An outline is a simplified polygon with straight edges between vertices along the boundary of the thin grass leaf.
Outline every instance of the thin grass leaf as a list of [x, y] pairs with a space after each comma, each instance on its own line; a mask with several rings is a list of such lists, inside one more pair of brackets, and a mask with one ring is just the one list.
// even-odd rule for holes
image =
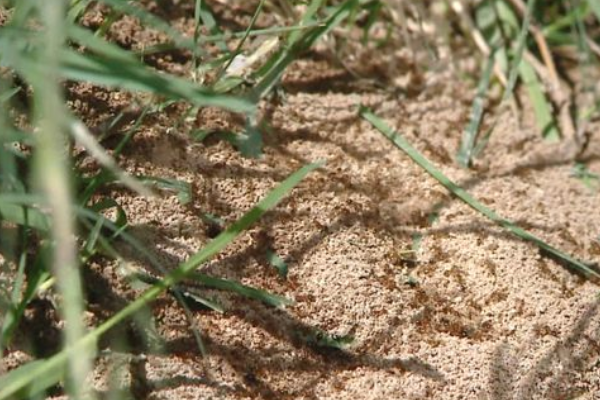
[[[102, 56], [81, 53], [70, 49], [63, 49], [61, 56], [62, 61], [60, 72], [63, 78], [93, 83], [104, 86], [122, 88], [134, 91], [143, 91], [178, 100], [186, 100], [198, 106], [213, 106], [228, 109], [235, 112], [250, 113], [254, 111], [255, 106], [247, 100], [242, 98], [217, 94], [206, 88], [181, 78], [156, 72], [137, 61], [123, 56], [120, 51], [108, 48], [114, 45], [102, 46]], [[30, 80], [34, 81], [45, 75], [45, 64], [36, 58], [39, 51], [39, 37], [34, 35], [33, 38], [23, 37], [23, 31], [9, 27], [1, 27], [0, 32], [0, 52], [3, 56], [0, 60], [0, 64], [11, 67], [23, 74]]]
[[218, 302], [192, 292], [191, 290], [185, 290], [181, 292], [185, 302], [190, 300], [203, 306], [211, 310], [222, 314], [225, 312], [225, 308]]
[[[296, 31], [310, 30], [314, 28], [323, 26], [323, 24], [317, 22], [301, 26], [288, 26], [265, 28], [252, 30], [246, 33], [246, 31], [234, 32], [229, 32], [217, 35], [204, 36], [197, 39], [199, 45], [237, 38], [241, 38], [245, 36], [252, 37], [272, 35], [279, 35]], [[167, 51], [171, 51], [178, 48], [176, 45], [169, 43], [164, 43], [129, 52], [139, 56], [150, 55]], [[210, 70], [223, 64], [231, 56], [227, 55], [213, 60], [209, 60], [205, 62], [199, 67], [201, 71]]]
[[[250, 96], [253, 99], [258, 100], [265, 96], [281, 78], [286, 68], [298, 57], [300, 53], [311, 47], [317, 40], [328, 33], [350, 15], [353, 8], [357, 6], [359, 0], [346, 0], [340, 5], [329, 15], [321, 26], [307, 32], [297, 31], [290, 34], [285, 47], [281, 50], [273, 55], [269, 61], [265, 64], [266, 70], [259, 72], [259, 81], [253, 89]], [[323, 0], [315, 0], [308, 6], [301, 23], [314, 23], [313, 17]]]
[[[33, 170], [34, 182], [47, 201], [50, 220], [50, 230], [54, 250], [52, 256], [51, 271], [56, 280], [56, 287], [60, 300], [59, 314], [65, 323], [62, 333], [64, 343], [76, 343], [85, 336], [86, 328], [82, 319], [84, 308], [83, 286], [78, 263], [78, 250], [75, 235], [75, 222], [71, 197], [70, 164], [64, 147], [67, 142], [64, 130], [68, 115], [63, 94], [64, 90], [59, 79], [67, 38], [64, 23], [66, 12], [66, 2], [38, 2], [37, 5], [40, 22], [44, 28], [40, 33], [39, 47], [34, 57], [43, 66], [43, 71], [30, 74], [25, 74], [33, 93], [34, 125], [40, 130], [35, 136], [36, 144], [33, 156]], [[87, 389], [84, 383], [92, 368], [93, 351], [84, 348], [78, 354], [69, 354], [67, 361], [68, 378], [65, 384], [66, 394], [74, 398], [82, 398]]]
[[519, 74], [531, 101], [536, 119], [536, 124], [545, 139], [551, 141], [556, 141], [560, 140], [561, 135], [555, 118], [553, 109], [546, 96], [543, 86], [534, 69], [527, 61], [523, 60], [518, 66]]
[[[216, 133], [218, 137], [234, 146], [244, 157], [251, 158], [259, 158], [262, 154], [262, 148], [263, 144], [262, 135], [258, 127], [247, 120], [244, 131], [236, 133], [228, 131], [220, 132]], [[204, 139], [213, 132], [205, 132], [199, 139]]]
[[529, 27], [533, 4], [533, 0], [529, 0], [525, 17], [520, 27], [514, 12], [506, 2], [495, 0], [486, 0], [477, 8], [476, 21], [490, 47], [497, 48], [496, 55], [496, 60], [499, 66], [505, 71], [509, 70], [508, 53], [509, 42], [517, 42], [517, 46], [510, 69], [512, 76], [509, 80], [503, 98], [512, 95], [516, 79], [515, 72], [521, 78], [533, 107], [537, 126], [544, 138], [551, 141], [560, 140], [560, 132], [551, 103], [547, 97], [542, 83], [530, 63], [522, 59], [527, 33], [525, 29]]
[[572, 170], [571, 175], [575, 178], [579, 180], [587, 187], [592, 190], [600, 190], [600, 174], [597, 174], [590, 171], [585, 164], [581, 163], [576, 163]]
[[81, 262], [82, 264], [86, 263], [89, 259], [97, 253], [97, 249], [98, 247], [102, 229], [104, 224], [104, 219], [100, 218], [89, 233], [87, 238], [84, 243], [80, 252], [81, 254]]
[[484, 101], [489, 87], [491, 75], [493, 70], [495, 52], [492, 52], [488, 58], [477, 89], [476, 95], [473, 101], [469, 123], [465, 129], [459, 150], [457, 156], [457, 161], [463, 168], [467, 168], [470, 166], [474, 148], [480, 125], [482, 120]]
[[70, 40], [84, 47], [86, 51], [98, 55], [102, 55], [115, 60], [121, 60], [125, 62], [134, 62], [138, 60], [133, 52], [124, 49], [93, 34], [92, 32], [77, 25], [69, 25], [66, 27], [69, 40]]
[[104, 167], [116, 176], [122, 183], [142, 196], [149, 197], [154, 197], [153, 192], [146, 187], [140, 182], [121, 169], [114, 160], [96, 140], [94, 136], [90, 133], [85, 125], [81, 121], [73, 120], [70, 124], [70, 132], [76, 142], [83, 146], [88, 153]]
[[320, 167], [323, 163], [313, 163], [301, 168], [268, 193], [266, 197], [237, 221], [201, 250], [166, 276], [163, 280], [142, 294], [135, 300], [76, 343], [52, 357], [38, 363], [29, 363], [6, 374], [0, 380], [0, 400], [11, 398], [17, 394], [26, 391], [29, 396], [34, 396], [58, 382], [63, 376], [57, 372], [63, 370], [68, 356], [95, 348], [97, 341], [101, 336], [120, 323], [129, 318], [159, 296], [163, 292], [179, 282], [235, 240], [240, 234], [254, 223], [266, 212], [275, 206], [310, 172]]
[[48, 368], [46, 360], [40, 359], [28, 363], [17, 369], [12, 371], [4, 376], [0, 377], [0, 387], [7, 387], [17, 382], [29, 381], [31, 375], [38, 376], [36, 380], [30, 382], [30, 385], [24, 386], [19, 390], [14, 392], [12, 398], [30, 399], [39, 398], [37, 395], [46, 389], [64, 380], [66, 371], [65, 364], [63, 363], [53, 368]]
[[21, 88], [19, 87], [14, 87], [16, 88], [11, 88], [7, 90], [0, 93], [0, 103], [3, 103], [9, 100], [21, 90]]
[[355, 339], [352, 335], [342, 335], [330, 334], [322, 330], [317, 330], [304, 334], [296, 334], [302, 341], [311, 346], [319, 348], [343, 350], [353, 343]]
[[[198, 49], [198, 40], [200, 36], [202, 0], [195, 0], [194, 13], [194, 30], [193, 39], [194, 47]], [[193, 75], [194, 81], [198, 81], [198, 68], [200, 60], [196, 51], [192, 52]]]
[[288, 305], [292, 305], [293, 301], [281, 296], [275, 295], [260, 289], [245, 285], [235, 281], [221, 278], [214, 277], [199, 273], [190, 273], [187, 278], [198, 282], [208, 287], [228, 291], [233, 292], [252, 299], [257, 300], [274, 307], [281, 308]]
[[[0, 215], [4, 220], [21, 226], [33, 228], [42, 232], [47, 232], [50, 228], [50, 226], [47, 215], [41, 212], [36, 206], [35, 202], [40, 199], [34, 196], [25, 194], [21, 195], [17, 194], [5, 194], [0, 196]], [[27, 208], [22, 207], [26, 204]]]
[[508, 78], [507, 83], [501, 102], [504, 102], [513, 96], [514, 89], [519, 73], [519, 68], [526, 45], [526, 40], [528, 35], [531, 17], [533, 11], [535, 6], [535, 0], [529, 0], [527, 4], [527, 8], [524, 15], [521, 28], [517, 40], [517, 44], [513, 56], [510, 68], [508, 72]]
[[23, 252], [19, 258], [18, 269], [13, 284], [13, 290], [10, 298], [10, 302], [8, 310], [6, 310], [3, 316], [2, 326], [0, 330], [0, 354], [2, 354], [7, 346], [10, 342], [12, 335], [22, 316], [25, 308], [19, 305], [22, 304], [21, 293], [25, 279], [25, 269], [27, 257], [26, 252]]
[[230, 59], [228, 61], [222, 68], [219, 74], [219, 78], [225, 72], [226, 72], [231, 65], [234, 61], [237, 56], [241, 53], [242, 48], [249, 36], [250, 32], [254, 26], [261, 12], [265, 2], [265, 0], [260, 0], [260, 1], [250, 22], [241, 39], [236, 48], [231, 55]]
[[[213, 15], [212, 9], [210, 7], [205, 1], [199, 1], [200, 5], [198, 12], [199, 12], [199, 16], [202, 22], [213, 36], [223, 36], [223, 34]], [[224, 39], [216, 40], [218, 46], [221, 51], [226, 53], [230, 51]]]
[[454, 195], [460, 199], [472, 208], [521, 239], [532, 243], [544, 251], [559, 259], [576, 272], [580, 273], [587, 277], [600, 278], [600, 273], [599, 273], [584, 263], [572, 257], [548, 244], [539, 238], [519, 227], [512, 222], [501, 217], [492, 210], [480, 203], [467, 192], [449, 179], [440, 171], [436, 168], [403, 137], [398, 133], [394, 131], [382, 120], [366, 108], [361, 107], [360, 116], [370, 123], [397, 147], [411, 158], [416, 163]]
[[262, 149], [263, 143], [262, 134], [259, 129], [254, 118], [252, 117], [247, 117], [244, 131], [236, 135], [237, 141], [237, 145], [236, 146], [240, 152], [244, 157], [255, 158], [259, 158], [262, 154]]
[[[7, 347], [11, 342], [14, 333], [29, 303], [41, 292], [43, 288], [48, 286], [53, 279], [48, 271], [42, 265], [41, 259], [43, 259], [49, 251], [48, 249], [50, 245], [45, 245], [39, 250], [38, 258], [30, 270], [27, 274], [26, 288], [21, 295], [22, 283], [15, 282], [15, 290], [19, 289], [20, 300], [16, 298], [14, 293], [12, 298], [14, 306], [10, 311], [5, 314], [0, 334], [0, 351]], [[26, 255], [23, 252], [19, 265], [19, 269], [17, 279], [21, 280], [25, 270]]]
[[[114, 199], [110, 198], [103, 198], [95, 203], [89, 207], [89, 210], [99, 215], [100, 217], [100, 222], [104, 223], [107, 219], [99, 214], [101, 212], [115, 207], [116, 212], [116, 216], [115, 221], [111, 221], [115, 226], [121, 229], [127, 226], [127, 216], [124, 210]], [[98, 223], [98, 221], [95, 222]]]
[[88, 6], [91, 0], [72, 0], [69, 5], [66, 21], [68, 22], [68, 25], [75, 25], [75, 24], [83, 14]]
[[256, 107], [246, 100], [238, 97], [227, 96], [214, 93], [207, 89], [183, 79], [165, 74], [159, 74], [138, 63], [132, 63], [116, 62], [109, 59], [69, 52], [65, 57], [65, 63], [61, 72], [65, 78], [89, 82], [111, 87], [119, 87], [134, 91], [139, 90], [152, 93], [174, 99], [186, 100], [198, 106], [212, 106], [243, 113], [252, 113]]

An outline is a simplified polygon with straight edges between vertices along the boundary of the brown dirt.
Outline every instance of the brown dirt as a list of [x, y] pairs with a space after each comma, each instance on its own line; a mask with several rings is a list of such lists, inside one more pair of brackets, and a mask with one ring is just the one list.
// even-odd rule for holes
[[[442, 187], [356, 115], [359, 102], [371, 107], [448, 175], [485, 204], [577, 258], [600, 262], [600, 231], [599, 194], [570, 176], [572, 162], [557, 161], [557, 148], [543, 142], [529, 123], [520, 124], [512, 114], [505, 111], [485, 153], [471, 172], [457, 167], [454, 159], [475, 89], [458, 78], [455, 68], [433, 68], [428, 72], [418, 72], [409, 51], [365, 51], [351, 61], [358, 72], [385, 82], [390, 91], [359, 83], [329, 60], [324, 49], [299, 60], [282, 82], [288, 93], [281, 105], [263, 104], [263, 113], [269, 116], [271, 131], [265, 135], [265, 155], [259, 160], [243, 158], [229, 143], [211, 137], [197, 144], [186, 133], [194, 128], [228, 129], [240, 123], [233, 116], [217, 110], [202, 110], [194, 121], [180, 119], [185, 107], [176, 104], [146, 121], [120, 161], [129, 172], [181, 179], [194, 185], [194, 202], [183, 207], [171, 193], [151, 200], [122, 190], [112, 194], [127, 212], [133, 235], [157, 251], [160, 260], [170, 269], [204, 246], [216, 232], [199, 215], [210, 212], [232, 223], [290, 172], [309, 161], [326, 160], [325, 166], [308, 177], [285, 201], [201, 270], [212, 275], [238, 280], [296, 300], [294, 305], [280, 311], [224, 292], [206, 290], [206, 297], [217, 299], [227, 310], [223, 315], [197, 308], [192, 313], [209, 352], [205, 359], [200, 356], [184, 313], [170, 296], [161, 297], [153, 306], [154, 324], [165, 351], [139, 344], [147, 334], [127, 330], [127, 340], [136, 347], [134, 355], [106, 339], [105, 347], [113, 351], [101, 356], [94, 383], [99, 392], [115, 387], [131, 392], [135, 397], [157, 399], [538, 399], [600, 399], [600, 324], [598, 286], [573, 274], [529, 244], [512, 237], [450, 195]], [[100, 321], [135, 295], [119, 275], [116, 262], [99, 259], [87, 269], [93, 283], [90, 309]], [[79, 109], [92, 127], [128, 103], [128, 98], [94, 88], [72, 90], [73, 107]], [[351, 334], [356, 340], [344, 351], [322, 348], [301, 339], [316, 328], [333, 335]], [[585, 159], [590, 170], [600, 174], [600, 126], [596, 126]], [[281, 279], [266, 260], [266, 250], [274, 250], [289, 266], [288, 280]], [[122, 249], [132, 264], [150, 269], [134, 252]], [[416, 254], [410, 254], [415, 234], [424, 237]], [[427, 222], [432, 212], [440, 215], [434, 223]]]

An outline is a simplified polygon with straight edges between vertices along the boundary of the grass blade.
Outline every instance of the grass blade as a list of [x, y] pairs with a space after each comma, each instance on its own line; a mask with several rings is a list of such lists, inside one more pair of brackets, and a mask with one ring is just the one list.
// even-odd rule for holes
[[[68, 117], [59, 76], [64, 54], [63, 50], [66, 46], [66, 31], [64, 24], [66, 13], [66, 1], [56, 1], [51, 4], [46, 2], [38, 2], [37, 6], [43, 28], [40, 34], [40, 47], [36, 56], [41, 62], [42, 69], [28, 76], [33, 92], [35, 125], [39, 130], [33, 155], [33, 174], [37, 188], [47, 200], [51, 224], [50, 229], [53, 242], [52, 271], [60, 297], [59, 312], [65, 324], [62, 334], [64, 345], [78, 342], [85, 334], [86, 328], [82, 317], [84, 309], [83, 285], [79, 269], [75, 227], [70, 179], [70, 160], [65, 152], [67, 142], [64, 127]], [[93, 352], [84, 347], [80, 352], [71, 354], [67, 358], [68, 378], [65, 385], [67, 394], [76, 399], [82, 398], [88, 390], [84, 382], [92, 367]]]
[[575, 271], [580, 273], [589, 278], [590, 277], [600, 278], [600, 274], [580, 261], [551, 246], [539, 238], [519, 227], [510, 221], [503, 218], [479, 202], [463, 189], [450, 180], [436, 168], [404, 138], [398, 133], [394, 131], [382, 120], [369, 110], [361, 107], [360, 116], [370, 123], [397, 147], [407, 155], [430, 175], [444, 186], [449, 191], [468, 205], [485, 216], [489, 219], [523, 240], [528, 241], [534, 244], [544, 251], [552, 255], [563, 262]]
[[170, 287], [174, 285], [222, 250], [237, 238], [240, 234], [254, 223], [267, 211], [275, 206], [310, 172], [320, 167], [323, 163], [312, 163], [301, 168], [290, 176], [270, 192], [259, 203], [201, 250], [179, 266], [158, 283], [146, 291], [137, 299], [87, 335], [81, 340], [54, 356], [41, 362], [29, 363], [12, 371], [0, 378], [0, 400], [11, 398], [17, 394], [27, 390], [27, 395], [32, 396], [57, 383], [61, 378], [62, 374], [53, 373], [62, 370], [68, 357], [95, 346], [99, 337], [140, 310]]
[[219, 77], [221, 77], [223, 73], [227, 71], [227, 70], [231, 65], [234, 61], [237, 56], [241, 53], [243, 46], [248, 38], [250, 32], [254, 26], [261, 12], [265, 2], [265, 0], [260, 0], [260, 1], [250, 22], [235, 50], [234, 50], [226, 64], [221, 68], [221, 72], [219, 73]]
[[517, 43], [509, 73], [507, 84], [502, 99], [502, 103], [513, 95], [514, 88], [517, 80], [520, 63], [521, 63], [526, 44], [530, 23], [532, 13], [535, 6], [535, 0], [529, 0], [527, 4], [527, 8], [523, 19], [521, 29], [518, 36]]
[[555, 118], [553, 109], [546, 96], [542, 83], [539, 79], [533, 67], [524, 60], [518, 66], [520, 76], [527, 91], [533, 107], [537, 125], [545, 139], [551, 141], [556, 141], [560, 140], [561, 135]]
[[479, 131], [483, 113], [483, 107], [486, 94], [489, 87], [491, 75], [493, 70], [495, 52], [492, 52], [488, 58], [482, 76], [480, 80], [475, 98], [473, 101], [470, 120], [463, 134], [463, 138], [457, 156], [457, 161], [463, 168], [467, 168], [470, 166], [476, 139]]
[[[101, 42], [99, 38], [93, 39], [91, 35], [82, 34], [86, 44], [91, 45], [99, 54], [82, 53], [68, 48], [62, 48], [60, 72], [62, 78], [92, 83], [105, 86], [123, 88], [127, 90], [147, 92], [172, 99], [188, 101], [198, 106], [213, 106], [228, 109], [235, 112], [252, 113], [256, 107], [246, 99], [218, 94], [207, 88], [193, 83], [185, 79], [167, 74], [158, 73], [124, 53], [114, 45]], [[41, 45], [41, 36], [30, 31], [3, 26], [0, 30], [0, 52], [3, 56], [0, 64], [19, 70], [30, 79], [46, 75], [45, 64], [37, 58]]]
[[[290, 34], [287, 44], [283, 49], [271, 57], [269, 68], [261, 76], [259, 81], [252, 91], [251, 98], [256, 100], [265, 96], [273, 87], [278, 82], [286, 68], [297, 58], [299, 54], [310, 47], [321, 37], [326, 34], [338, 25], [349, 16], [353, 8], [358, 4], [356, 0], [347, 0], [336, 8], [336, 9], [326, 20], [323, 24], [307, 32], [299, 31], [295, 31]], [[322, 1], [315, 0], [308, 8], [303, 18], [302, 23], [312, 23], [312, 16], [320, 5]]]
[[275, 295], [260, 289], [245, 285], [235, 281], [206, 275], [201, 273], [192, 273], [187, 277], [209, 287], [236, 293], [249, 298], [263, 302], [274, 307], [280, 308], [289, 305], [293, 304], [293, 301], [281, 296]]

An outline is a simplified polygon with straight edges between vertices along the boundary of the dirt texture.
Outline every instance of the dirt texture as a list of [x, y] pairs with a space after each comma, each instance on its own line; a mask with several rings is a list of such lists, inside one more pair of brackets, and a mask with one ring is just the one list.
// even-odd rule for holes
[[[505, 232], [451, 195], [358, 115], [359, 103], [371, 108], [444, 172], [487, 206], [582, 261], [600, 262], [600, 194], [572, 176], [572, 161], [561, 157], [561, 145], [543, 142], [528, 115], [520, 119], [510, 110], [494, 109], [499, 122], [483, 155], [471, 170], [461, 169], [454, 160], [475, 92], [474, 85], [458, 77], [481, 68], [467, 59], [463, 65], [444, 58], [421, 69], [419, 55], [391, 45], [386, 49], [361, 48], [345, 61], [352, 73], [333, 61], [324, 45], [295, 62], [282, 81], [284, 98], [262, 102], [261, 112], [269, 126], [264, 131], [264, 155], [258, 159], [244, 158], [232, 145], [215, 134], [198, 143], [189, 134], [195, 130], [222, 131], [239, 128], [244, 120], [223, 110], [205, 109], [185, 118], [186, 106], [177, 103], [147, 118], [118, 161], [130, 173], [180, 179], [193, 185], [193, 202], [182, 206], [175, 195], [164, 190], [158, 198], [144, 198], [121, 188], [111, 193], [127, 214], [133, 236], [155, 251], [160, 262], [172, 269], [207, 244], [221, 229], [200, 216], [210, 213], [231, 224], [288, 175], [306, 163], [324, 159], [326, 165], [310, 175], [277, 207], [201, 269], [207, 274], [236, 280], [290, 298], [295, 303], [281, 310], [226, 292], [195, 287], [206, 297], [219, 302], [226, 309], [223, 314], [192, 306], [193, 322], [206, 347], [207, 357], [201, 357], [186, 314], [171, 295], [163, 295], [153, 304], [148, 333], [123, 326], [127, 343], [117, 344], [117, 333], [105, 339], [93, 382], [94, 389], [105, 393], [116, 388], [139, 398], [160, 399], [600, 399], [600, 305], [598, 285], [578, 276], [531, 245]], [[86, 267], [90, 319], [101, 322], [141, 292], [127, 285], [117, 261], [99, 258]], [[74, 84], [69, 91], [70, 104], [93, 129], [101, 129], [111, 116], [131, 105], [131, 95]], [[122, 21], [109, 34], [127, 48], [161, 40], [160, 36], [148, 34], [133, 21]], [[591, 172], [600, 173], [600, 126], [592, 124], [590, 144], [582, 157]], [[218, 8], [218, 16], [240, 30], [254, 9]], [[123, 244], [120, 248], [127, 264], [157, 274], [141, 255]], [[189, 69], [189, 59], [154, 59], [154, 66], [174, 72]], [[183, 30], [194, 27], [183, 4], [178, 12], [162, 16]], [[270, 250], [283, 259], [290, 270], [286, 280], [280, 277], [266, 256]], [[323, 346], [323, 335], [355, 338], [344, 350]], [[114, 129], [114, 144], [130, 122]]]

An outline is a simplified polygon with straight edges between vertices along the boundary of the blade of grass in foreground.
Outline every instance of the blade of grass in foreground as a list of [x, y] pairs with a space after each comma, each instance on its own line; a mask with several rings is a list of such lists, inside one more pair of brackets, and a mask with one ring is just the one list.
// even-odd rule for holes
[[[69, 32], [71, 36], [76, 35], [77, 41], [82, 43], [99, 54], [84, 53], [68, 48], [61, 48], [61, 62], [59, 73], [63, 78], [91, 83], [109, 87], [116, 87], [132, 91], [142, 91], [177, 100], [186, 100], [197, 106], [215, 106], [242, 113], [251, 113], [255, 111], [255, 105], [246, 99], [216, 93], [211, 89], [170, 74], [160, 73], [155, 71], [133, 58], [115, 45], [101, 40], [83, 29], [71, 28]], [[0, 53], [2, 53], [2, 66], [11, 67], [29, 79], [38, 76], [46, 76], [45, 64], [36, 54], [40, 52], [43, 36], [37, 33], [11, 27], [0, 27]]]
[[192, 256], [170, 273], [161, 281], [146, 291], [135, 301], [130, 304], [76, 343], [52, 357], [43, 361], [34, 361], [14, 370], [0, 378], [0, 399], [7, 399], [19, 395], [29, 398], [56, 384], [64, 378], [63, 373], [57, 375], [56, 371], [63, 371], [68, 356], [94, 347], [99, 337], [137, 312], [167, 289], [183, 279], [231, 243], [245, 230], [260, 218], [264, 213], [278, 204], [307, 174], [321, 166], [323, 163], [313, 163], [303, 167], [291, 175], [273, 190], [262, 200], [248, 212], [213, 240], [199, 252]]
[[541, 249], [559, 259], [568, 265], [575, 271], [580, 273], [589, 278], [590, 277], [600, 278], [600, 274], [589, 267], [582, 262], [568, 255], [548, 244], [541, 239], [514, 224], [510, 221], [503, 218], [479, 202], [463, 189], [450, 180], [436, 168], [405, 139], [398, 133], [394, 131], [381, 119], [374, 114], [368, 109], [361, 107], [360, 116], [370, 123], [395, 145], [405, 153], [415, 162], [453, 194], [474, 209], [520, 238], [533, 243]]

